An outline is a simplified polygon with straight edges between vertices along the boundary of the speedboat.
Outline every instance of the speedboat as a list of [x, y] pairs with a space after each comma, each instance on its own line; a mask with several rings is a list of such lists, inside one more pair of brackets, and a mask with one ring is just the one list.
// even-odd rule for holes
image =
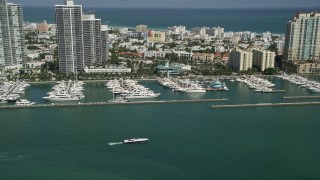
[[144, 138], [129, 138], [131, 139], [127, 139], [123, 141], [124, 144], [139, 143], [145, 143], [150, 139]]

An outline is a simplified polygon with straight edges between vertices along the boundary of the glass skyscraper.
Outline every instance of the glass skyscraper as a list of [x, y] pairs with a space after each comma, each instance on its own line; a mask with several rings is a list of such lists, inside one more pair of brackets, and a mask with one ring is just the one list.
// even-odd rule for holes
[[100, 63], [107, 60], [108, 53], [107, 38], [107, 30], [103, 29], [103, 32], [101, 29], [101, 19], [96, 19], [94, 14], [82, 14], [82, 5], [74, 5], [73, 0], [65, 0], [65, 5], [56, 5], [55, 8], [56, 14], [57, 36], [59, 56], [59, 66], [60, 72], [65, 73], [75, 73], [84, 70], [84, 67], [92, 65], [96, 63]]
[[23, 27], [23, 10], [21, 5], [17, 4], [9, 3], [5, 0], [0, 0], [0, 66], [11, 66], [15, 65], [22, 64], [26, 61], [25, 46], [23, 30], [22, 25]]
[[66, 0], [64, 5], [56, 5], [55, 8], [57, 31], [57, 37], [59, 57], [59, 68], [60, 72], [65, 73], [75, 73], [84, 69], [84, 61], [83, 40], [82, 33], [83, 35], [82, 22], [82, 5], [74, 5], [73, 0]]

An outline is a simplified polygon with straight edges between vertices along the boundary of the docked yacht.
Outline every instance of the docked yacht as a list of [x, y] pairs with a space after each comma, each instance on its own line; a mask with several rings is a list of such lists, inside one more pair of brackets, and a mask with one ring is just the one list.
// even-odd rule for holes
[[30, 106], [35, 105], [35, 102], [32, 102], [25, 99], [21, 99], [17, 101], [16, 102], [16, 106]]
[[122, 142], [125, 144], [140, 143], [145, 143], [150, 139], [144, 138], [129, 138], [131, 139], [127, 139]]
[[180, 92], [193, 93], [205, 93], [206, 91], [204, 88], [200, 87], [187, 87], [183, 88], [180, 88], [176, 90]]
[[6, 101], [10, 102], [14, 102], [18, 100], [20, 97], [20, 95], [16, 94], [11, 94], [6, 97]]
[[5, 99], [1, 98], [0, 99], [0, 104], [8, 103], [7, 102]]
[[157, 93], [145, 91], [134, 91], [136, 92], [131, 92], [123, 94], [120, 95], [123, 97], [129, 99], [139, 99], [154, 98], [158, 97], [160, 94], [161, 93]]
[[76, 96], [71, 96], [70, 94], [56, 93], [58, 94], [53, 94], [46, 97], [43, 97], [43, 98], [48, 100], [51, 101], [76, 101], [80, 100], [80, 98]]

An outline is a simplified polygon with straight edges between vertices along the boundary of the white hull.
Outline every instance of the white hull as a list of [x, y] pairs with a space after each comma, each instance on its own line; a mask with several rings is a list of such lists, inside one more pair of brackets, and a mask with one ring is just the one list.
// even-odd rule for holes
[[125, 95], [127, 94], [123, 94], [122, 96], [127, 99], [142, 99], [155, 98], [159, 96], [161, 94], [157, 93], [159, 94], [144, 94], [146, 95], [142, 94], [132, 94], [134, 95], [129, 94]]
[[202, 90], [198, 89], [181, 89], [178, 91], [188, 93], [204, 93], [207, 91], [200, 89]]
[[132, 139], [127, 139], [123, 141], [124, 144], [128, 144], [139, 143], [145, 143], [150, 139], [144, 138], [136, 138], [138, 139], [134, 138], [130, 138]]
[[81, 99], [74, 97], [76, 98], [61, 98], [47, 97], [43, 97], [43, 98], [48, 100], [51, 101], [78, 101]]
[[31, 102], [27, 100], [23, 99], [20, 100], [16, 102], [16, 106], [32, 106], [36, 104], [35, 102]]

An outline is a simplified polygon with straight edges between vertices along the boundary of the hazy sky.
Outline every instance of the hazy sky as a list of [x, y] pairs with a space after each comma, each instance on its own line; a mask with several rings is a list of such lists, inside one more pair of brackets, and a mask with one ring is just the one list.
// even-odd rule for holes
[[[230, 8], [247, 8], [245, 7], [253, 8], [282, 7], [317, 7], [319, 10], [320, 4], [320, 0], [74, 0], [75, 4], [80, 4], [86, 7], [140, 7], [155, 7], [153, 8], [162, 7], [171, 7], [173, 8], [182, 7], [180, 8], [187, 7], [185, 8], [192, 7], [221, 8], [229, 7]], [[24, 6], [52, 6], [56, 4], [64, 4], [64, 0], [8, 0], [8, 2], [18, 3]]]

